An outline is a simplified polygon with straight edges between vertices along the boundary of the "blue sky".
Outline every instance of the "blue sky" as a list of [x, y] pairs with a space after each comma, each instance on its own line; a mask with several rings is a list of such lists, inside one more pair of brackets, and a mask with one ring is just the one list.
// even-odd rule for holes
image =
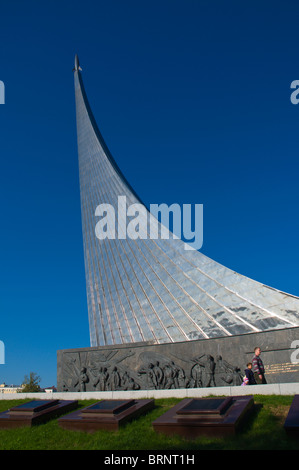
[[57, 1], [49, 2], [13, 0], [1, 3], [0, 56], [0, 79], [5, 83], [6, 103], [0, 106], [0, 199], [1, 203], [0, 260], [0, 340], [5, 342], [6, 364], [0, 366], [0, 381], [19, 384], [30, 370], [40, 374], [43, 386], [56, 385], [56, 350], [89, 346], [89, 337], [81, 227], [73, 77], [72, 71], [75, 52], [79, 55], [86, 90], [98, 124], [111, 152], [124, 174], [145, 203], [198, 203], [204, 206], [204, 242], [201, 251], [221, 263], [247, 276], [292, 294], [299, 295], [298, 209], [299, 131], [299, 107], [290, 103], [291, 82], [299, 78], [298, 32], [299, 6], [297, 1], [273, 1], [253, 2], [197, 0], [165, 0]]

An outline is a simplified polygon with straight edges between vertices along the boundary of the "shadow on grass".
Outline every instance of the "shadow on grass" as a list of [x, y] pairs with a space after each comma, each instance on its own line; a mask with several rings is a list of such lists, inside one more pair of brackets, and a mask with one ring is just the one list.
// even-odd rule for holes
[[263, 408], [263, 404], [258, 403], [258, 404], [254, 403], [252, 407], [247, 413], [244, 417], [243, 421], [239, 425], [237, 430], [239, 435], [241, 435], [247, 432], [251, 431], [257, 419], [259, 414]]

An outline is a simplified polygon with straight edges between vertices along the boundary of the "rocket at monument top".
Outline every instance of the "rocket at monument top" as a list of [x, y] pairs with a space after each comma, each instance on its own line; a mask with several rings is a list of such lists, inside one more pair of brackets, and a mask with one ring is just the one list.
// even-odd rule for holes
[[75, 63], [73, 71], [77, 71], [80, 70], [81, 72], [82, 68], [80, 67], [78, 55], [76, 53], [75, 58]]

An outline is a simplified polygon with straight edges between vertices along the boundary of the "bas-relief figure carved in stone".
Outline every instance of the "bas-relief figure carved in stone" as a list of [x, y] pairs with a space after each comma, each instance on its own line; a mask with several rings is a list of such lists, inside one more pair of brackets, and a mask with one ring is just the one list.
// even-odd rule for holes
[[182, 358], [177, 357], [175, 361], [171, 358], [152, 352], [143, 352], [138, 354], [132, 350], [125, 351], [110, 351], [106, 353], [96, 352], [84, 352], [64, 353], [62, 366], [63, 370], [63, 381], [62, 390], [67, 391], [101, 391], [134, 390], [145, 389], [149, 390], [191, 388], [211, 387], [229, 385], [242, 385], [242, 376], [239, 367], [230, 364], [218, 355], [215, 359], [212, 355], [206, 354], [193, 358]]

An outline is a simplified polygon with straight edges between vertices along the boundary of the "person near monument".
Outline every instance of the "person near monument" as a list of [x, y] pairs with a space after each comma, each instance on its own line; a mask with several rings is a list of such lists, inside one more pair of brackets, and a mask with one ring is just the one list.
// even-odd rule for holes
[[267, 383], [265, 377], [265, 371], [262, 359], [260, 357], [261, 352], [261, 348], [257, 346], [254, 350], [255, 355], [254, 356], [252, 360], [252, 369], [256, 383], [257, 384], [265, 384]]
[[245, 372], [245, 376], [244, 376], [242, 385], [255, 385], [256, 383], [254, 376], [254, 374], [252, 370], [252, 364], [250, 361], [247, 365], [247, 367], [244, 372]]

